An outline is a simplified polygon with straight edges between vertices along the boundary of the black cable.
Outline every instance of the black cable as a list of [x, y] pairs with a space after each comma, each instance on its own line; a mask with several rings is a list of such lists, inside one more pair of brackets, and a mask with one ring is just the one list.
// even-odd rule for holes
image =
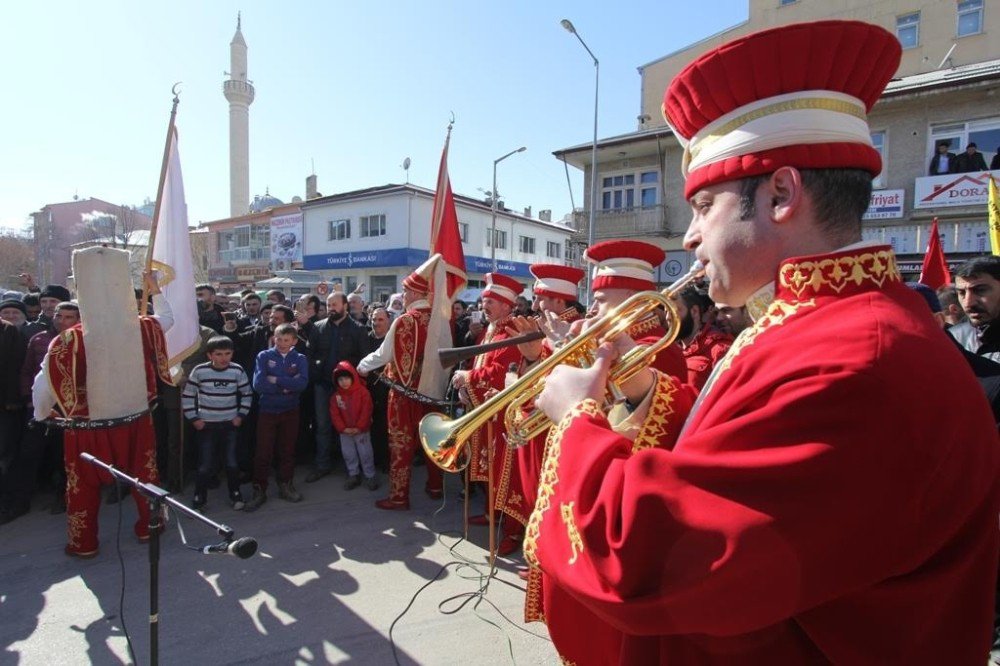
[[125, 564], [121, 548], [121, 534], [123, 510], [122, 507], [124, 500], [121, 495], [121, 487], [116, 478], [113, 477], [112, 491], [118, 495], [118, 509], [116, 539], [116, 550], [120, 566], [121, 577], [121, 581], [119, 603], [119, 615], [126, 640], [129, 653], [133, 664], [138, 663], [127, 627], [124, 609], [125, 589]]

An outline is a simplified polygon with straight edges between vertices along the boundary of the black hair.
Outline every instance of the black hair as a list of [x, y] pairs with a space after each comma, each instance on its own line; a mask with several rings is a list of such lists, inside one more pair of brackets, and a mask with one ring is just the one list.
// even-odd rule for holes
[[713, 304], [713, 303], [706, 293], [694, 286], [689, 286], [681, 291], [679, 295], [689, 309], [696, 306], [699, 307], [703, 315]]
[[312, 306], [314, 310], [318, 312], [319, 307], [321, 303], [319, 297], [313, 294], [309, 294], [304, 296], [299, 299]]
[[327, 304], [331, 300], [336, 298], [339, 296], [346, 307], [348, 302], [347, 300], [347, 296], [344, 292], [340, 291], [334, 291], [327, 296]]
[[283, 291], [279, 289], [273, 289], [268, 291], [266, 295], [268, 299], [273, 295], [281, 296], [279, 303], [283, 303], [286, 301], [286, 297]]
[[25, 306], [40, 306], [40, 299], [38, 295], [33, 293], [29, 293], [24, 295], [21, 299]]
[[225, 336], [213, 336], [206, 342], [206, 352], [210, 354], [211, 353], [218, 350], [234, 350], [234, 345], [231, 339]]
[[242, 296], [242, 302], [246, 302], [252, 300], [262, 301], [261, 297], [255, 292], [251, 291]]
[[[859, 169], [800, 169], [803, 187], [811, 198], [816, 218], [822, 230], [833, 233], [850, 232], [859, 235], [861, 227], [861, 218], [869, 207], [872, 189], [872, 175], [866, 171]], [[746, 221], [756, 214], [755, 197], [759, 186], [772, 175], [766, 174], [742, 179], [740, 183], [740, 219]]]
[[335, 382], [338, 379], [343, 376], [347, 376], [353, 380], [355, 375], [348, 370], [340, 368], [336, 368], [333, 373], [333, 378]]
[[196, 285], [195, 290], [196, 292], [202, 290], [206, 290], [210, 291], [213, 295], [216, 294], [216, 290], [211, 284], [205, 283], [200, 284]]
[[970, 259], [959, 267], [954, 274], [956, 278], [971, 279], [983, 274], [988, 275], [996, 280], [1000, 280], [1000, 256], [992, 255], [987, 255]]
[[279, 311], [283, 313], [285, 318], [285, 323], [289, 324], [295, 320], [295, 315], [292, 309], [285, 305], [277, 304], [272, 305], [272, 312]]

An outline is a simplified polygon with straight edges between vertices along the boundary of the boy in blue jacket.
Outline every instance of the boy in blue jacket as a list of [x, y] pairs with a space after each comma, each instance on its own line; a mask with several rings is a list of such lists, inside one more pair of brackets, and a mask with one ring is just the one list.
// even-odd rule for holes
[[279, 498], [298, 503], [303, 499], [293, 486], [295, 444], [298, 432], [300, 393], [306, 388], [308, 380], [308, 359], [294, 349], [297, 339], [297, 332], [293, 324], [281, 324], [275, 330], [273, 347], [259, 353], [256, 359], [252, 388], [260, 395], [253, 480], [253, 496], [244, 510], [255, 511], [266, 501], [266, 490], [275, 450], [278, 449], [279, 461], [278, 480]]

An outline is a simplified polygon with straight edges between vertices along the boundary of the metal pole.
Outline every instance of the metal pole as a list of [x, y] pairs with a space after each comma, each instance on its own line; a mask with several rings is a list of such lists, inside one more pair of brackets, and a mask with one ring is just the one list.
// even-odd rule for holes
[[492, 271], [497, 271], [496, 247], [496, 220], [498, 207], [497, 186], [497, 166], [500, 162], [517, 153], [525, 151], [527, 147], [523, 146], [515, 150], [509, 152], [494, 161], [493, 168], [493, 189], [491, 193], [491, 213], [492, 217], [491, 232], [491, 253]]
[[[595, 220], [597, 200], [597, 165], [598, 118], [599, 80], [599, 60], [590, 49], [579, 34], [570, 20], [564, 18], [561, 22], [562, 27], [575, 36], [593, 60], [595, 68], [594, 128], [593, 132], [591, 185], [588, 230], [588, 247], [594, 244], [595, 234]], [[587, 296], [588, 304], [592, 299], [592, 277], [591, 272], [587, 270]]]

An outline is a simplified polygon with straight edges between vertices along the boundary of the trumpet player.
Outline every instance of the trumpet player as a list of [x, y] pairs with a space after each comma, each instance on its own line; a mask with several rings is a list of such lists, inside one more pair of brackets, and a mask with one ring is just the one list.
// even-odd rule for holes
[[[469, 478], [471, 482], [487, 482], [489, 489], [485, 515], [471, 517], [469, 523], [484, 525], [489, 524], [489, 512], [500, 514], [503, 522], [503, 537], [495, 550], [497, 555], [506, 556], [520, 549], [524, 525], [531, 507], [526, 503], [512, 449], [507, 445], [502, 415], [492, 419], [474, 433], [471, 442], [471, 460], [469, 466]], [[522, 356], [515, 346], [489, 351], [476, 357], [472, 370], [456, 371], [451, 382], [472, 407], [480, 405], [496, 392], [504, 388], [507, 372], [511, 365], [518, 366]], [[523, 289], [523, 285], [511, 276], [498, 273], [489, 273], [485, 276], [487, 285], [482, 294], [484, 314], [488, 323], [484, 343], [498, 342], [509, 337], [508, 327], [517, 297]]]
[[746, 305], [755, 322], [741, 334], [704, 388], [675, 446], [633, 452], [631, 443], [612, 432], [598, 406], [614, 358], [630, 343], [622, 337], [601, 349], [598, 362], [585, 370], [560, 365], [548, 377], [537, 403], [554, 423], [535, 509], [526, 528], [525, 557], [544, 571], [547, 628], [564, 661], [580, 664], [644, 663], [725, 664], [982, 664], [990, 648], [1000, 535], [1000, 442], [989, 406], [979, 386], [922, 302], [903, 282], [891, 246], [862, 242], [862, 219], [883, 160], [872, 144], [867, 117], [899, 65], [902, 47], [894, 34], [869, 23], [832, 20], [788, 25], [739, 37], [698, 57], [677, 75], [664, 94], [663, 113], [684, 150], [682, 171], [692, 216], [684, 241], [705, 267], [713, 301], [733, 308]]

